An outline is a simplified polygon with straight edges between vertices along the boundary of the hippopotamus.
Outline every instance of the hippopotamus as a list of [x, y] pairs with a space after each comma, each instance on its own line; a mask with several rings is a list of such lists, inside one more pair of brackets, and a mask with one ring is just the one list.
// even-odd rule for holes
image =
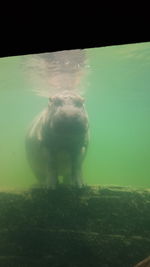
[[52, 188], [55, 188], [60, 182], [69, 185], [80, 187], [83, 185], [82, 172], [82, 164], [86, 154], [89, 141], [89, 122], [87, 113], [84, 106], [84, 98], [78, 94], [69, 91], [65, 91], [49, 97], [49, 101], [47, 106], [35, 119], [30, 126], [26, 136], [26, 149], [28, 161], [40, 185]]

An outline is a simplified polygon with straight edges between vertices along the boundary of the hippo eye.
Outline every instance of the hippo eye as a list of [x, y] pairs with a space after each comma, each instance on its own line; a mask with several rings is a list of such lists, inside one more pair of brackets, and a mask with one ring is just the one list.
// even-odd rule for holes
[[60, 106], [63, 105], [63, 100], [60, 98], [55, 98], [54, 97], [53, 102], [56, 106]]
[[75, 106], [80, 107], [84, 106], [83, 105], [83, 101], [84, 103], [83, 99], [75, 99], [74, 102]]

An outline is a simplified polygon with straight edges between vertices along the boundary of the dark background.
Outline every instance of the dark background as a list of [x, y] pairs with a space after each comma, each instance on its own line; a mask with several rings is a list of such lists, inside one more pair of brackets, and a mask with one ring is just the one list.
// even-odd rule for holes
[[144, 8], [141, 3], [131, 6], [128, 2], [118, 4], [112, 3], [112, 7], [109, 2], [100, 2], [95, 3], [90, 1], [82, 5], [76, 1], [77, 2], [65, 3], [53, 2], [43, 5], [20, 4], [14, 5], [14, 2], [10, 4], [6, 3], [7, 7], [1, 9], [0, 22], [0, 57], [30, 54], [34, 53], [38, 53], [58, 51], [72, 49], [101, 47], [105, 46], [127, 44], [143, 42], [150, 42], [149, 27], [149, 17], [146, 13], [149, 9], [145, 4]]

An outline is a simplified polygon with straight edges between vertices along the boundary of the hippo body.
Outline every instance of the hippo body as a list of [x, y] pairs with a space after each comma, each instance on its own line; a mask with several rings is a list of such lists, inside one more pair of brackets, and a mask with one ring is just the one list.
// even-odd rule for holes
[[65, 91], [50, 98], [48, 107], [43, 110], [34, 120], [30, 127], [26, 137], [26, 148], [28, 160], [31, 167], [40, 184], [41, 185], [54, 188], [58, 185], [60, 178], [63, 178], [63, 183], [73, 185], [80, 186], [83, 184], [82, 177], [82, 164], [86, 154], [89, 138], [89, 129], [88, 116], [83, 105], [84, 99], [76, 94]]

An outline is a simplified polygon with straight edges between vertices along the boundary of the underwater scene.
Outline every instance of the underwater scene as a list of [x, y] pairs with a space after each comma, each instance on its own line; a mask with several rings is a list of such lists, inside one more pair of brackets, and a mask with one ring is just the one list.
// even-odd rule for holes
[[150, 42], [83, 49], [24, 55], [0, 58], [0, 184], [0, 266], [37, 266], [67, 267], [94, 266], [111, 267], [150, 266], [150, 129]]

